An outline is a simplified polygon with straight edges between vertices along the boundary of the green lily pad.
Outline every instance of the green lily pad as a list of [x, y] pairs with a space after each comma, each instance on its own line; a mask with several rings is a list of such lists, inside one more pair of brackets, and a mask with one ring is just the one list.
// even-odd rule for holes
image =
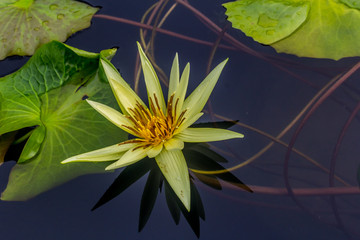
[[0, 34], [0, 60], [13, 55], [33, 55], [36, 49], [43, 44], [52, 40], [65, 41], [71, 35], [76, 32], [85, 28], [89, 27], [92, 16], [96, 13], [98, 9], [77, 1], [71, 0], [3, 0], [0, 4], [0, 23], [1, 27]]
[[232, 22], [234, 28], [239, 29], [259, 43], [270, 45], [278, 52], [283, 52], [297, 55], [303, 57], [324, 58], [328, 58], [337, 60], [344, 57], [360, 56], [360, 0], [355, 0], [288, 0], [243, 0], [223, 4], [227, 9], [226, 13], [230, 22]]
[[97, 74], [100, 56], [108, 56], [114, 53], [114, 50], [106, 50], [100, 54], [90, 53], [73, 48], [59, 42], [53, 41], [41, 47], [27, 63], [16, 72], [0, 79], [0, 135], [27, 127], [37, 126], [28, 139], [20, 158], [22, 162], [15, 165], [11, 172], [7, 187], [1, 196], [1, 200], [26, 200], [80, 175], [91, 173], [104, 172], [107, 164], [97, 163], [61, 164], [60, 162], [68, 157], [93, 150], [126, 140], [126, 134], [97, 113], [84, 99], [88, 98], [115, 107], [117, 105], [109, 84]]

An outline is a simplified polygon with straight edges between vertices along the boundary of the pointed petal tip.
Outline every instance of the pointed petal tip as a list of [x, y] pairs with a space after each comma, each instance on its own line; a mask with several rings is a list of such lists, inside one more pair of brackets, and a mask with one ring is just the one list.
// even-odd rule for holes
[[119, 167], [117, 167], [113, 164], [110, 165], [105, 168], [106, 171], [114, 170], [118, 168]]
[[61, 160], [61, 164], [64, 164], [72, 162], [75, 162], [79, 159], [75, 156], [68, 158], [62, 161]]
[[92, 105], [96, 102], [88, 99], [87, 99], [86, 98], [86, 102], [92, 106]]
[[244, 138], [244, 134], [239, 133], [235, 132], [233, 133], [237, 133], [237, 136], [233, 137], [236, 138]]
[[178, 139], [179, 139], [185, 142], [206, 142], [219, 141], [237, 138], [243, 138], [244, 136], [243, 134], [235, 132], [230, 130], [217, 128], [186, 128], [176, 135]]
[[220, 64], [224, 64], [224, 65], [228, 62], [229, 58], [227, 58], [220, 63]]
[[61, 164], [65, 164], [71, 162], [68, 160], [63, 160], [65, 161], [61, 161]]
[[137, 43], [136, 41], [139, 53], [142, 53], [139, 55], [143, 54], [145, 55], [145, 54], [141, 45], [137, 40]]
[[191, 208], [190, 205], [190, 200], [185, 202], [183, 201], [181, 202], [185, 205], [184, 206], [189, 213], [191, 209], [189, 208]]

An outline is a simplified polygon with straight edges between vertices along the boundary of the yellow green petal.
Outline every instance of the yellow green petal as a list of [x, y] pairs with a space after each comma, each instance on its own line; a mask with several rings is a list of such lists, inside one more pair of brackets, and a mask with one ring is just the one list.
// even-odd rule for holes
[[168, 101], [173, 93], [178, 90], [177, 89], [179, 84], [179, 66], [178, 55], [176, 52], [176, 54], [173, 61], [171, 70], [170, 75], [169, 83], [168, 96]]
[[147, 148], [143, 148], [140, 144], [136, 144], [133, 148], [129, 149], [119, 160], [111, 164], [104, 169], [107, 170], [111, 170], [123, 167], [134, 163], [146, 157], [148, 149]]
[[211, 93], [216, 84], [221, 73], [228, 59], [226, 59], [214, 68], [208, 75], [201, 83], [190, 95], [185, 101], [183, 107], [183, 109], [189, 108], [185, 116], [190, 116], [194, 115], [202, 110], [208, 100]]
[[103, 148], [89, 152], [74, 156], [67, 159], [61, 162], [62, 163], [77, 162], [95, 162], [110, 161], [118, 159], [124, 155], [124, 152], [134, 147], [135, 143], [129, 143], [125, 144], [118, 144]]
[[124, 126], [133, 126], [133, 123], [122, 114], [114, 109], [110, 107], [100, 103], [93, 101], [87, 99], [87, 102], [97, 111], [101, 114], [107, 119], [114, 124], [125, 131], [130, 133], [133, 135], [137, 136], [137, 134]]
[[142, 66], [143, 73], [146, 85], [148, 95], [149, 99], [151, 97], [154, 101], [154, 93], [156, 96], [161, 109], [165, 114], [166, 110], [166, 106], [163, 95], [159, 80], [158, 79], [157, 75], [151, 63], [142, 49], [140, 43], [137, 42], [140, 57]]
[[205, 142], [218, 141], [230, 139], [235, 138], [243, 138], [244, 136], [245, 135], [239, 133], [224, 129], [210, 128], [187, 128], [175, 136], [179, 139], [185, 142]]
[[176, 110], [176, 111], [179, 115], [181, 112], [185, 97], [188, 85], [190, 70], [190, 65], [188, 62], [187, 65], [185, 67], [181, 76], [180, 82], [175, 94], [175, 99], [179, 99]]
[[184, 142], [181, 140], [173, 137], [173, 138], [170, 139], [164, 143], [165, 148], [170, 151], [171, 150], [182, 150], [184, 147]]
[[139, 97], [131, 88], [114, 68], [106, 61], [102, 59], [100, 61], [109, 82], [115, 96], [123, 113], [127, 113], [131, 115], [132, 115], [131, 112], [128, 112], [128, 108], [134, 108], [137, 102], [143, 106], [147, 109], [146, 105], [143, 102]]
[[163, 144], [159, 144], [155, 146], [150, 148], [147, 152], [147, 156], [150, 158], [154, 158], [160, 153], [163, 148]]
[[157, 163], [165, 178], [178, 197], [184, 205], [187, 210], [190, 211], [190, 198], [191, 200], [190, 191], [190, 187], [189, 174], [186, 162], [183, 154], [181, 150], [168, 151], [164, 148], [163, 151], [155, 158]]

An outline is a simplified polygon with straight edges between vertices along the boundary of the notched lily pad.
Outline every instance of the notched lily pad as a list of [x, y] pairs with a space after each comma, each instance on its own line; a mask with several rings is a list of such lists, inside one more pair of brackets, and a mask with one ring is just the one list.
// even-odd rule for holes
[[105, 171], [106, 163], [87, 163], [62, 165], [61, 161], [71, 156], [114, 144], [125, 140], [127, 136], [124, 132], [101, 116], [84, 100], [84, 96], [111, 106], [116, 106], [116, 102], [109, 85], [105, 80], [100, 80], [98, 74], [99, 61], [101, 57], [108, 57], [114, 54], [114, 50], [105, 50], [100, 54], [90, 53], [73, 48], [59, 42], [53, 41], [42, 46], [20, 70], [0, 79], [0, 134], [5, 137], [7, 133], [28, 127], [37, 127], [31, 132], [18, 162], [11, 171], [8, 184], [1, 196], [1, 200], [26, 200], [80, 175]]
[[[257, 41], [263, 44], [268, 44], [275, 48], [276, 52], [283, 52], [297, 55], [301, 57], [328, 58], [336, 60], [346, 57], [360, 56], [360, 0], [295, 0], [291, 1], [287, 0], [243, 0], [223, 4], [227, 9], [228, 20], [233, 23], [233, 27], [240, 29], [247, 35], [252, 37]], [[255, 19], [251, 22], [246, 19]], [[272, 27], [277, 22], [276, 26]]]
[[0, 60], [13, 55], [33, 55], [36, 49], [43, 44], [52, 40], [65, 41], [69, 36], [78, 31], [90, 26], [90, 21], [92, 17], [98, 9], [90, 6], [84, 3], [72, 0], [4, 0], [0, 4], [0, 23], [1, 27], [0, 36]]

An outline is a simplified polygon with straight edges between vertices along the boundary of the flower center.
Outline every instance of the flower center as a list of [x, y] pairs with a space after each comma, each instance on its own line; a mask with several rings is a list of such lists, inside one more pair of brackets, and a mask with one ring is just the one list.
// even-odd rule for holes
[[184, 115], [186, 111], [185, 109], [178, 117], [176, 111], [176, 110], [179, 99], [174, 100], [174, 94], [170, 97], [167, 106], [165, 114], [161, 109], [158, 100], [155, 94], [149, 98], [149, 102], [150, 110], [146, 108], [137, 101], [135, 108], [129, 108], [128, 111], [132, 115], [127, 117], [134, 124], [132, 127], [128, 126], [124, 126], [143, 139], [136, 139], [135, 142], [146, 142], [147, 147], [151, 145], [155, 146], [172, 138], [174, 132], [183, 122], [185, 120]]

